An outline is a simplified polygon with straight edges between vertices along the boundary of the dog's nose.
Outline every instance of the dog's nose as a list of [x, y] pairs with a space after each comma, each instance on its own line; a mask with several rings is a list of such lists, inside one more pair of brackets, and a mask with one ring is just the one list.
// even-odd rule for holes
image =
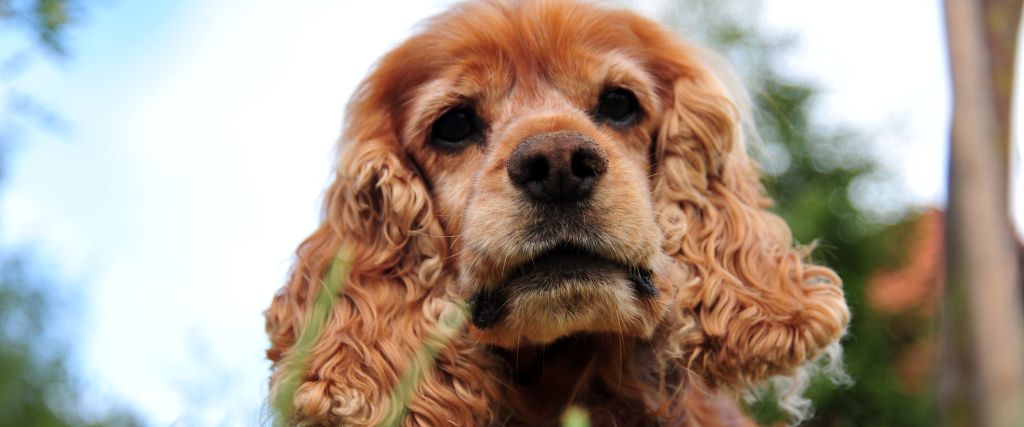
[[607, 168], [607, 158], [603, 149], [591, 139], [581, 133], [573, 131], [565, 131], [531, 136], [522, 141], [513, 152], [507, 164], [507, 172], [512, 181], [534, 200], [546, 203], [566, 203], [585, 199], [589, 197], [595, 184]]

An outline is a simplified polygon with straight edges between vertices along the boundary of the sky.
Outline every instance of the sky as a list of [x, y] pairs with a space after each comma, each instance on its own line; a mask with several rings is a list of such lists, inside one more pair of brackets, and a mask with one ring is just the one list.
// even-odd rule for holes
[[[314, 229], [319, 217], [319, 198], [327, 181], [347, 99], [375, 59], [409, 35], [418, 21], [442, 10], [450, 1], [298, 2], [112, 1], [91, 3], [86, 20], [70, 33], [70, 58], [56, 62], [38, 61], [13, 84], [56, 112], [66, 124], [58, 131], [32, 130], [22, 134], [7, 158], [9, 168], [0, 192], [0, 245], [29, 249], [81, 310], [72, 362], [93, 405], [122, 401], [155, 425], [251, 425], [259, 423], [268, 370], [262, 312], [284, 280], [294, 247]], [[939, 1], [826, 1], [766, 0], [761, 9], [766, 29], [797, 40], [784, 63], [787, 72], [810, 81], [823, 92], [814, 114], [824, 123], [868, 130], [870, 149], [878, 150], [897, 177], [900, 200], [874, 200], [865, 193], [865, 203], [908, 203], [917, 206], [943, 205], [950, 98]], [[648, 15], [658, 10], [657, 1], [635, 5]]]

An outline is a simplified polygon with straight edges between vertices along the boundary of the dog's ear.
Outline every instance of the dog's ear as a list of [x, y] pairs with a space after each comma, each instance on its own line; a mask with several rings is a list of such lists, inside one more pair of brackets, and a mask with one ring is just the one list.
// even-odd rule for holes
[[720, 80], [690, 48], [676, 46], [673, 55], [665, 57], [666, 71], [671, 73], [665, 96], [668, 106], [656, 135], [654, 189], [659, 223], [665, 234], [664, 250], [676, 260], [666, 276], [673, 281], [676, 308], [667, 320], [674, 325], [666, 354], [672, 354], [679, 365], [702, 376], [712, 385], [746, 386], [774, 375], [788, 375], [837, 343], [850, 317], [838, 276], [828, 268], [808, 263], [809, 248], [795, 247], [789, 226], [778, 216], [767, 210], [771, 201], [765, 196], [756, 162], [748, 156], [743, 139], [740, 112]]
[[[387, 85], [388, 62], [387, 57], [353, 100], [334, 180], [325, 194], [323, 217], [318, 229], [299, 246], [288, 283], [278, 292], [266, 314], [266, 327], [272, 345], [266, 354], [273, 363], [270, 400], [275, 402], [285, 382], [298, 383], [292, 399], [294, 422], [306, 424], [376, 425], [394, 422], [399, 377], [413, 368], [412, 361], [429, 357], [428, 345], [443, 347], [433, 367], [425, 368], [418, 388], [413, 391], [404, 415], [415, 420], [414, 425], [442, 425], [453, 420], [464, 425], [483, 424], [492, 412], [490, 401], [497, 392], [485, 373], [490, 359], [458, 328], [447, 343], [436, 342], [443, 315], [461, 309], [453, 292], [451, 268], [446, 267], [449, 249], [432, 204], [431, 194], [399, 145], [389, 110], [376, 86]], [[325, 274], [339, 255], [351, 266], [342, 282], [307, 358], [294, 348], [310, 318], [318, 293], [324, 290]]]

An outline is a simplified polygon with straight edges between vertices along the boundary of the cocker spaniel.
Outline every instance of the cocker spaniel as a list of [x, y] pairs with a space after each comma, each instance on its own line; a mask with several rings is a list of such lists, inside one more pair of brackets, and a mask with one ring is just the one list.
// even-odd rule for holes
[[[275, 296], [266, 316], [272, 363], [271, 396], [283, 393], [281, 384], [291, 375], [297, 386], [286, 397], [293, 409], [286, 422], [305, 425], [374, 425], [388, 423], [414, 426], [551, 425], [570, 404], [586, 408], [594, 425], [735, 425], [748, 423], [733, 398], [774, 377], [794, 377], [837, 344], [850, 317], [838, 277], [830, 269], [807, 262], [809, 249], [795, 246], [788, 226], [769, 210], [756, 163], [746, 153], [743, 108], [702, 52], [656, 23], [632, 13], [578, 1], [483, 1], [465, 2], [428, 21], [418, 33], [384, 56], [351, 99], [334, 180], [326, 192], [321, 226], [299, 247], [289, 281]], [[295, 349], [339, 250], [350, 265], [304, 358]], [[429, 359], [404, 398], [395, 393], [404, 372]], [[468, 309], [467, 324], [445, 324], [445, 315]], [[395, 399], [403, 398], [398, 417], [394, 415]], [[437, 330], [452, 328], [439, 342]]]

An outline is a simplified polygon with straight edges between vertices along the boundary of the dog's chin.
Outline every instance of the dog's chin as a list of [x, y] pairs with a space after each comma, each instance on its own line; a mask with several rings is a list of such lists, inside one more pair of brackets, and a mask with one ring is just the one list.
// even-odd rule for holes
[[528, 344], [547, 344], [567, 335], [589, 332], [604, 332], [649, 338], [657, 325], [662, 307], [649, 269], [632, 267], [570, 247], [560, 246], [526, 263], [509, 276], [503, 284], [495, 289], [476, 292], [470, 302], [474, 335], [483, 342], [502, 347], [512, 348]]

